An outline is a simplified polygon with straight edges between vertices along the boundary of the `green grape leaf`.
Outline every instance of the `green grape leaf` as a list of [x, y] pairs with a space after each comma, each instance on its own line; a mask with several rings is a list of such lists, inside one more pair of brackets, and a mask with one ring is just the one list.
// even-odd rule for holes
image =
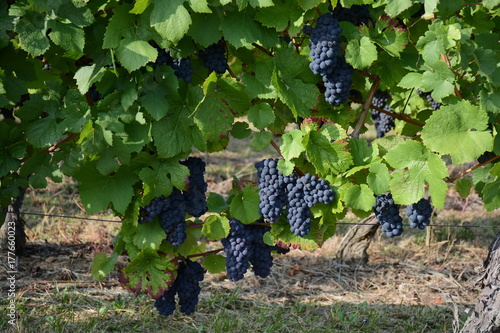
[[114, 268], [118, 258], [118, 253], [113, 252], [109, 258], [105, 255], [107, 254], [101, 252], [94, 257], [92, 264], [91, 270], [91, 274], [94, 279], [98, 281], [103, 281], [104, 278], [111, 273]]
[[486, 211], [492, 211], [496, 209], [500, 208], [500, 163], [496, 163], [492, 168], [490, 172], [493, 179], [488, 182], [481, 191], [481, 196], [485, 205]]
[[260, 200], [258, 188], [252, 185], [246, 185], [240, 192], [236, 193], [230, 204], [230, 213], [233, 218], [235, 218], [245, 224], [252, 223], [256, 221], [260, 218], [259, 209], [259, 204]]
[[386, 165], [381, 163], [376, 163], [371, 165], [369, 169], [369, 173], [367, 177], [367, 182], [370, 187], [376, 196], [384, 193], [389, 190], [389, 182], [390, 178], [389, 171]]
[[215, 274], [220, 273], [225, 271], [226, 267], [226, 260], [224, 256], [211, 253], [206, 256], [203, 261], [203, 266], [206, 270], [212, 274]]
[[159, 157], [168, 158], [175, 156], [182, 152], [190, 152], [195, 139], [196, 134], [193, 121], [189, 116], [188, 110], [178, 106], [174, 106], [171, 115], [164, 118], [157, 122], [153, 122], [152, 127], [152, 135], [154, 139], [154, 143], [157, 149]]
[[302, 8], [302, 9], [307, 10], [312, 9], [318, 7], [322, 2], [323, 4], [324, 0], [299, 0], [297, 1]]
[[280, 147], [282, 155], [285, 159], [289, 161], [300, 156], [301, 153], [305, 151], [305, 148], [302, 142], [303, 138], [303, 135], [301, 131], [297, 129], [295, 129], [287, 133], [282, 136], [282, 142]]
[[423, 73], [422, 78], [422, 88], [426, 91], [432, 91], [432, 96], [437, 102], [441, 102], [443, 98], [454, 94], [454, 87], [455, 75], [448, 67], [445, 63], [440, 61], [435, 63], [429, 64], [431, 69]]
[[56, 121], [54, 112], [52, 112], [48, 117], [39, 119], [35, 121], [29, 123], [27, 127], [26, 137], [28, 141], [36, 147], [41, 148], [47, 147], [51, 145], [61, 138], [64, 132], [64, 128], [61, 124]]
[[243, 82], [245, 83], [246, 89], [251, 98], [273, 99], [277, 97], [277, 93], [271, 82], [273, 70], [273, 65], [269, 62], [264, 63], [260, 62], [255, 64], [253, 70], [255, 72], [255, 76], [247, 72], [243, 72]]
[[493, 8], [500, 5], [500, 0], [486, 0], [482, 1], [482, 3], [486, 8], [491, 9], [495, 9]]
[[274, 28], [278, 31], [282, 31], [289, 28], [289, 33], [293, 35], [296, 33], [293, 29], [290, 31], [294, 24], [296, 22], [300, 20], [300, 23], [303, 23], [301, 19], [303, 14], [303, 10], [299, 7], [298, 8], [294, 1], [287, 1], [283, 2], [277, 1], [274, 6], [260, 9], [256, 14], [255, 19], [260, 22], [265, 26], [269, 27]]
[[219, 240], [226, 237], [229, 233], [230, 229], [229, 221], [226, 217], [214, 215], [211, 215], [205, 219], [203, 224], [202, 231], [202, 235], [206, 237], [209, 240], [214, 241]]
[[288, 176], [294, 172], [294, 169], [295, 165], [293, 162], [282, 159], [279, 159], [278, 164], [278, 168], [281, 173]]
[[488, 117], [485, 111], [477, 107], [472, 105], [466, 99], [453, 104], [441, 107], [430, 116], [422, 130], [422, 138], [424, 143], [428, 148], [441, 154], [450, 154], [454, 164], [458, 164], [470, 161], [480, 156], [483, 152], [491, 150], [493, 146], [493, 139], [490, 132], [487, 129]]
[[346, 171], [348, 167], [352, 164], [352, 157], [346, 150], [346, 144], [340, 141], [334, 141], [326, 135], [325, 131], [315, 132], [317, 131], [312, 130], [305, 135], [302, 143], [306, 149], [306, 154], [310, 162], [315, 166], [318, 173], [326, 175], [331, 173], [336, 174]]
[[296, 235], [290, 231], [290, 227], [288, 223], [280, 221], [281, 222], [273, 223], [271, 225], [271, 229], [270, 234], [274, 240], [282, 242], [286, 245], [290, 247], [293, 245], [298, 245], [301, 250], [308, 251], [312, 251], [319, 248], [319, 243], [321, 240], [315, 234], [320, 230], [317, 230], [317, 225], [312, 227], [310, 233], [302, 237]]
[[41, 55], [49, 49], [50, 45], [49, 39], [45, 35], [46, 30], [45, 23], [46, 18], [44, 14], [39, 13], [31, 14], [26, 13], [23, 17], [16, 22], [15, 29], [19, 37], [20, 47], [34, 57]]
[[225, 199], [220, 195], [216, 193], [212, 192], [210, 192], [208, 196], [207, 202], [208, 210], [211, 212], [220, 213], [224, 211], [229, 208], [229, 205], [227, 204]]
[[364, 36], [359, 40], [354, 39], [350, 40], [346, 48], [346, 52], [345, 57], [348, 63], [352, 65], [355, 69], [362, 69], [370, 66], [373, 62], [377, 60], [377, 50], [376, 46], [372, 43], [368, 37]]
[[273, 138], [273, 134], [271, 132], [263, 131], [262, 132], [258, 132], [254, 133], [252, 139], [251, 144], [254, 149], [258, 150], [262, 150], [268, 147], [270, 143]]
[[137, 229], [134, 234], [133, 239], [134, 244], [141, 250], [148, 248], [150, 248], [154, 250], [158, 250], [162, 242], [167, 236], [165, 232], [160, 223], [155, 221], [147, 223], [137, 225]]
[[472, 183], [470, 179], [465, 178], [461, 178], [455, 182], [455, 185], [456, 189], [461, 197], [463, 198], [467, 198], [470, 193], [471, 187], [472, 187]]
[[388, 0], [388, 2], [385, 9], [386, 13], [391, 17], [395, 17], [396, 16], [412, 6], [412, 1], [410, 0]]
[[77, 70], [74, 76], [79, 90], [82, 95], [86, 93], [92, 85], [92, 84], [101, 80], [104, 75], [106, 71], [103, 67], [98, 67], [94, 64], [90, 66], [83, 66]]
[[154, 9], [151, 14], [151, 24], [160, 35], [174, 44], [177, 44], [188, 31], [192, 21], [190, 14], [183, 4], [185, 0], [171, 0], [167, 1], [159, 0], [152, 0], [154, 4]]
[[406, 89], [421, 88], [422, 86], [422, 82], [423, 78], [421, 73], [409, 72], [411, 73], [406, 74], [398, 84], [399, 87], [406, 88]]
[[260, 102], [250, 107], [248, 111], [248, 117], [249, 121], [253, 123], [259, 130], [262, 130], [269, 125], [274, 122], [275, 118], [274, 112], [270, 105], [266, 102]]
[[447, 189], [447, 185], [443, 179], [448, 176], [448, 171], [445, 164], [439, 155], [434, 154], [422, 144], [415, 141], [408, 140], [389, 151], [385, 156], [386, 161], [395, 169], [400, 169], [392, 173], [389, 187], [396, 203], [406, 205], [412, 204], [419, 201], [425, 194], [425, 184], [429, 184], [429, 191], [436, 209], [442, 209], [446, 195]]
[[149, 62], [154, 62], [158, 55], [158, 51], [152, 46], [148, 42], [131, 38], [124, 38], [120, 43], [120, 44], [116, 50], [117, 54], [116, 53], [117, 58], [124, 67], [130, 72], [136, 70], [145, 65]]
[[128, 4], [123, 3], [122, 5], [118, 6], [113, 9], [113, 15], [109, 21], [104, 36], [103, 44], [103, 48], [115, 48], [120, 45], [120, 41], [124, 33], [124, 32], [128, 31], [131, 25], [131, 20], [133, 19], [133, 15], [130, 15], [129, 11], [130, 7]]
[[83, 29], [76, 26], [72, 24], [66, 24], [62, 23], [52, 20], [48, 21], [48, 28], [52, 30], [49, 34], [50, 39], [57, 45], [68, 51], [75, 51], [80, 53], [84, 53], [85, 38]]
[[371, 29], [369, 32], [373, 42], [377, 44], [381, 47], [391, 55], [398, 58], [403, 50], [408, 42], [407, 32], [397, 29], [392, 29], [387, 27], [387, 21], [381, 20], [376, 23], [377, 29]]
[[137, 180], [136, 175], [129, 169], [123, 166], [113, 175], [105, 176], [99, 173], [93, 165], [85, 165], [74, 175], [81, 183], [79, 190], [82, 203], [87, 213], [91, 214], [106, 210], [111, 202], [116, 211], [121, 214], [125, 214], [126, 210], [130, 203], [133, 195], [133, 186]]
[[343, 199], [346, 205], [354, 209], [365, 211], [371, 211], [375, 203], [375, 199], [374, 194], [369, 187], [365, 183], [360, 185], [354, 185], [349, 188], [345, 194]]
[[278, 72], [279, 71], [273, 71], [272, 83], [276, 89], [279, 99], [291, 109], [295, 117], [306, 117], [311, 114], [311, 110], [317, 102], [319, 93], [318, 88], [313, 84], [305, 83], [299, 79], [294, 79], [284, 80]]
[[204, 98], [198, 105], [194, 115], [195, 121], [198, 126], [207, 140], [214, 141], [219, 140], [221, 136], [227, 136], [232, 128], [235, 114], [248, 110], [250, 106], [250, 100], [244, 89], [243, 85], [230, 78], [223, 78], [217, 79], [216, 73], [212, 73], [205, 81], [203, 87], [205, 94]]
[[175, 278], [174, 273], [177, 268], [177, 261], [173, 255], [160, 255], [154, 250], [150, 248], [146, 248], [139, 253], [122, 271], [123, 275], [120, 280], [123, 286], [136, 294], [145, 293], [156, 299], [162, 296], [165, 290], [174, 282]]
[[209, 8], [207, 0], [189, 0], [189, 4], [191, 9], [196, 12], [199, 13], [212, 13], [211, 9]]
[[130, 11], [130, 13], [135, 14], [141, 14], [146, 10], [149, 5], [151, 1], [152, 0], [135, 0], [135, 2], [134, 6]]
[[175, 161], [171, 160], [163, 161], [159, 160], [151, 163], [151, 165], [142, 169], [139, 174], [139, 178], [143, 181], [144, 193], [144, 199], [146, 202], [162, 195], [168, 196], [172, 191], [173, 186], [181, 190], [185, 189], [185, 181], [189, 175], [189, 170], [186, 166], [182, 165]]
[[231, 131], [231, 135], [235, 138], [241, 140], [247, 138], [252, 134], [252, 130], [249, 128], [249, 124], [246, 122], [235, 122]]
[[140, 104], [144, 107], [154, 120], [159, 120], [165, 116], [168, 112], [170, 108], [168, 101], [165, 97], [164, 91], [159, 87], [153, 90], [149, 90], [146, 94], [140, 97]]
[[222, 32], [220, 31], [220, 27], [221, 21], [219, 16], [215, 14], [211, 15], [199, 14], [194, 13], [192, 16], [193, 23], [190, 27], [188, 34], [192, 37], [194, 41], [204, 47], [208, 47], [210, 45], [218, 42], [222, 37]]
[[265, 45], [267, 45], [267, 40], [265, 34], [266, 33], [260, 23], [254, 20], [254, 15], [251, 14], [249, 9], [246, 9], [239, 12], [231, 12], [231, 15], [225, 16], [220, 25], [220, 29], [222, 30], [224, 37], [228, 42], [236, 48], [245, 47], [250, 45], [253, 43], [259, 43], [259, 41]]

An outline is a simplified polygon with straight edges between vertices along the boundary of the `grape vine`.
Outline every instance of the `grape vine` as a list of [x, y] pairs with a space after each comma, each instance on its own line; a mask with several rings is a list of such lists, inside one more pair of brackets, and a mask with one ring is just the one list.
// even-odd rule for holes
[[[270, 275], [274, 254], [296, 248], [311, 250], [320, 247], [333, 233], [337, 222], [351, 212], [361, 218], [375, 212], [387, 237], [402, 235], [401, 207], [405, 207], [410, 226], [421, 229], [429, 224], [430, 210], [438, 212], [443, 208], [450, 185], [464, 197], [475, 191], [488, 211], [500, 208], [498, 189], [500, 185], [499, 94], [498, 11], [493, 2], [470, 3], [454, 2], [402, 2], [344, 1], [332, 8], [328, 1], [238, 1], [182, 1], [105, 2], [61, 0], [26, 6], [22, 1], [9, 1], [0, 5], [0, 46], [3, 56], [0, 69], [0, 202], [3, 209], [25, 188], [47, 188], [47, 180], [57, 181], [70, 176], [78, 183], [82, 206], [89, 215], [110, 210], [123, 221], [111, 255], [101, 254], [95, 257], [92, 273], [100, 281], [110, 273], [119, 255], [127, 255], [130, 263], [120, 271], [122, 285], [133, 292], [150, 294], [161, 314], [171, 315], [178, 305], [184, 314], [194, 312], [202, 269], [215, 274], [226, 270], [229, 281], [238, 281], [251, 269], [259, 278]], [[240, 139], [244, 146], [262, 152], [262, 156], [237, 172], [231, 190], [220, 194], [206, 182], [218, 167], [209, 163], [217, 152], [230, 149]], [[454, 165], [472, 164], [459, 174], [449, 175]], [[221, 242], [220, 248], [206, 251], [206, 242]], [[368, 130], [371, 120], [377, 129], [376, 139]]]

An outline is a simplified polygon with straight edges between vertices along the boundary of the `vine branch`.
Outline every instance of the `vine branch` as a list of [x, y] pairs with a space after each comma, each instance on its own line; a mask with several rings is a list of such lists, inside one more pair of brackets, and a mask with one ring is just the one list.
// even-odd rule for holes
[[[369, 107], [376, 110], [386, 114], [395, 118], [412, 124], [417, 126], [422, 127], [425, 125], [410, 118], [393, 113], [385, 110], [370, 103]], [[363, 104], [367, 102], [365, 100], [365, 102], [354, 97], [350, 97], [351, 100], [357, 103]]]
[[358, 138], [362, 127], [364, 123], [371, 105], [371, 102], [381, 80], [379, 77], [376, 77], [372, 84], [367, 98], [365, 102], [364, 103], [363, 110], [354, 129], [354, 130], [351, 135], [351, 137], [356, 138]]
[[253, 46], [262, 51], [268, 55], [272, 57], [274, 57], [274, 53], [268, 50], [262, 46], [254, 42], [255, 43], [252, 43]]
[[[61, 145], [65, 143], [70, 141], [79, 135], [79, 133], [72, 133], [72, 134], [50, 147], [45, 150], [40, 152], [41, 153], [49, 153], [54, 151]], [[33, 157], [34, 156], [29, 156], [22, 159], [21, 160], [22, 164], [23, 163]]]
[[482, 163], [480, 163], [466, 170], [451, 178], [449, 177], [446, 179], [448, 183], [449, 182], [453, 182], [458, 179], [461, 178], [467, 174], [477, 169], [500, 158], [500, 155], [497, 155], [493, 157]]

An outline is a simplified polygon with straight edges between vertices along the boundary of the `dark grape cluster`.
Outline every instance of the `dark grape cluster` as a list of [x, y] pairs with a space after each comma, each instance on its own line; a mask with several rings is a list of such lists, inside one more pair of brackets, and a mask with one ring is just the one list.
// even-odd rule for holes
[[277, 169], [278, 159], [266, 159], [255, 164], [257, 171], [260, 200], [259, 207], [261, 216], [262, 216], [267, 220], [271, 222], [277, 222], [279, 219], [287, 200], [286, 189], [286, 184], [293, 181], [294, 175], [289, 176], [285, 176]]
[[203, 65], [211, 72], [215, 72], [221, 74], [225, 73], [228, 68], [228, 60], [226, 56], [226, 51], [223, 39], [217, 43], [215, 43], [207, 47], [206, 49], [199, 51], [199, 56], [203, 62]]
[[89, 95], [93, 103], [95, 103], [102, 99], [102, 95], [98, 92], [96, 87], [95, 84], [91, 86], [88, 91], [88, 95]]
[[287, 218], [290, 225], [290, 229], [294, 234], [302, 237], [306, 235], [310, 232], [311, 222], [311, 212], [310, 210], [315, 204], [320, 203], [328, 204], [333, 200], [335, 194], [326, 181], [308, 173], [287, 185], [287, 194], [288, 198], [287, 207]]
[[422, 198], [416, 203], [407, 206], [406, 214], [409, 220], [411, 228], [418, 228], [422, 230], [430, 224], [430, 219], [433, 210], [430, 201], [424, 198]]
[[332, 73], [337, 61], [340, 48], [340, 39], [342, 30], [338, 24], [338, 20], [333, 17], [331, 13], [327, 13], [318, 18], [316, 26], [310, 30], [310, 54], [312, 61], [309, 65], [314, 74], [318, 74], [323, 76]]
[[349, 8], [345, 8], [338, 4], [335, 8], [330, 9], [334, 17], [339, 21], [347, 21], [352, 23], [357, 26], [368, 23], [371, 18], [368, 5], [354, 5]]
[[[477, 159], [479, 163], [484, 163], [496, 156], [497, 156], [494, 152], [490, 151], [486, 151]], [[498, 157], [497, 159], [492, 161], [493, 164], [500, 162], [500, 160]]]
[[[382, 137], [394, 128], [394, 118], [391, 116], [372, 108], [371, 111], [371, 116], [375, 126], [377, 133], [377, 139]], [[384, 110], [392, 112], [389, 101], [390, 97], [388, 93], [383, 91], [377, 90], [372, 100], [372, 105], [380, 108]]]
[[433, 110], [437, 110], [441, 108], [442, 104], [440, 103], [439, 103], [433, 99], [430, 92], [424, 92], [420, 90], [416, 90], [419, 95], [420, 96], [428, 102]]
[[375, 213], [376, 217], [382, 226], [381, 231], [386, 233], [387, 237], [392, 237], [401, 235], [403, 231], [403, 220], [399, 213], [399, 205], [395, 204], [391, 194], [390, 193], [386, 195], [384, 194], [376, 196], [376, 202], [373, 208]]
[[179, 267], [177, 271], [177, 276], [172, 286], [159, 298], [155, 301], [155, 305], [160, 315], [167, 316], [172, 315], [176, 307], [175, 296], [177, 294], [180, 311], [187, 315], [194, 313], [198, 302], [201, 289], [199, 283], [204, 279], [204, 270], [200, 263], [186, 259], [179, 263]]
[[167, 235], [167, 240], [174, 246], [180, 246], [186, 240], [187, 236], [185, 232], [186, 229], [185, 216], [187, 212], [187, 206], [182, 193], [177, 188], [173, 188], [172, 194], [163, 200], [163, 206], [160, 215], [160, 223]]
[[326, 13], [318, 18], [316, 26], [310, 30], [310, 54], [312, 61], [309, 66], [313, 73], [321, 75], [325, 86], [325, 100], [333, 106], [338, 106], [342, 104], [347, 100], [352, 83], [352, 76], [353, 68], [346, 62], [344, 57], [338, 55], [340, 50], [340, 39], [342, 31], [337, 20], [332, 13]]
[[184, 191], [184, 198], [187, 206], [187, 210], [189, 214], [195, 217], [199, 217], [205, 213], [208, 209], [206, 199], [207, 184], [204, 179], [204, 175], [206, 168], [205, 162], [199, 158], [190, 157], [181, 163], [189, 168], [190, 174], [188, 181], [188, 187], [187, 191]]
[[349, 98], [352, 82], [352, 76], [353, 68], [346, 62], [344, 57], [338, 57], [337, 64], [334, 68], [332, 72], [328, 74], [323, 76], [323, 79], [326, 90], [324, 94], [325, 100], [330, 104], [334, 106], [339, 106], [344, 103]]
[[173, 59], [168, 49], [164, 49], [156, 48], [158, 52], [158, 56], [155, 62], [155, 66], [160, 66], [164, 64], [168, 65], [174, 70], [174, 74], [177, 78], [182, 79], [187, 83], [191, 82], [192, 78], [191, 76], [194, 72], [189, 58], [188, 57], [180, 59]]
[[252, 269], [257, 276], [266, 277], [270, 274], [270, 269], [273, 263], [273, 258], [270, 252], [276, 248], [265, 244], [263, 240], [263, 235], [271, 228], [262, 224], [245, 225], [235, 219], [230, 219], [230, 231], [227, 237], [221, 240], [226, 256], [226, 269], [229, 280], [234, 282], [243, 279], [244, 275], [252, 263]]
[[265, 278], [270, 275], [271, 269], [273, 265], [273, 257], [271, 253], [277, 247], [270, 246], [264, 243], [263, 237], [265, 233], [269, 231], [271, 227], [259, 225], [247, 225], [246, 228], [250, 239], [252, 244], [252, 252], [249, 260], [252, 266], [252, 270], [254, 274], [262, 278]]
[[181, 246], [187, 237], [185, 232], [187, 227], [185, 221], [185, 217], [188, 212], [191, 216], [199, 217], [207, 211], [207, 206], [205, 194], [207, 189], [207, 185], [204, 179], [203, 174], [205, 170], [205, 163], [200, 159], [191, 157], [181, 163], [187, 166], [191, 172], [188, 178], [188, 189], [182, 192], [174, 187], [171, 194], [168, 197], [162, 196], [155, 198], [148, 204], [139, 210], [139, 224], [150, 222], [157, 216], [162, 227], [165, 231], [167, 235], [167, 240], [174, 246]]

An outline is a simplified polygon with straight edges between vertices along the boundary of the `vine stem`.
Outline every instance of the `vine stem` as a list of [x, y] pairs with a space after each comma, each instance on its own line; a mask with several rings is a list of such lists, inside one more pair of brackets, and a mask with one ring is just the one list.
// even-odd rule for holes
[[[385, 110], [370, 103], [369, 107], [376, 110], [386, 114], [395, 118], [412, 124], [417, 126], [422, 127], [425, 125], [412, 119], [393, 113]], [[351, 100], [357, 103], [364, 104], [365, 102], [354, 97], [349, 97]]]
[[371, 105], [371, 102], [379, 85], [381, 81], [380, 77], [376, 77], [372, 84], [372, 85], [369, 92], [368, 97], [364, 103], [363, 110], [354, 129], [354, 130], [351, 135], [351, 137], [356, 138], [358, 138], [362, 127], [366, 119], [369, 110]]
[[253, 46], [262, 51], [268, 55], [272, 57], [274, 57], [274, 53], [268, 50], [262, 46], [256, 43], [252, 43]]
[[[45, 150], [40, 152], [41, 153], [49, 153], [54, 151], [61, 145], [65, 143], [70, 141], [79, 135], [79, 133], [72, 133], [72, 134], [50, 147]], [[33, 157], [34, 156], [29, 156], [22, 159], [21, 160], [22, 164], [23, 163]]]
[[275, 140], [271, 140], [270, 144], [271, 144], [273, 148], [277, 151], [280, 156], [283, 157], [279, 146], [273, 141]]
[[215, 254], [220, 252], [224, 250], [225, 249], [221, 248], [219, 249], [213, 250], [201, 253], [189, 255], [185, 258], [205, 257], [208, 256], [210, 254]]
[[458, 179], [463, 177], [465, 175], [477, 169], [500, 158], [500, 155], [497, 155], [482, 163], [480, 163], [466, 170], [451, 178], [449, 176], [447, 179], [448, 182], [453, 182]]

